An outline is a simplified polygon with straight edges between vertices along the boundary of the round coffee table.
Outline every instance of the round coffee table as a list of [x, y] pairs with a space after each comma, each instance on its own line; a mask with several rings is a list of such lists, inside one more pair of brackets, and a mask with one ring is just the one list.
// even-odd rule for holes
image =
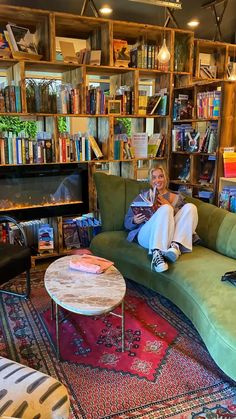
[[[76, 313], [81, 315], [92, 316], [102, 315], [108, 313], [121, 318], [121, 333], [122, 353], [124, 350], [124, 322], [125, 318], [124, 309], [124, 299], [126, 291], [126, 284], [124, 279], [120, 272], [113, 266], [109, 268], [102, 274], [87, 273], [72, 269], [69, 266], [70, 261], [80, 256], [77, 255], [63, 257], [50, 264], [45, 273], [44, 283], [47, 291], [52, 300], [52, 318], [53, 316], [53, 302], [55, 303], [56, 311], [56, 348], [57, 358], [60, 359], [59, 319], [58, 312], [58, 306], [62, 307], [70, 312]], [[111, 311], [121, 304], [121, 315]]]

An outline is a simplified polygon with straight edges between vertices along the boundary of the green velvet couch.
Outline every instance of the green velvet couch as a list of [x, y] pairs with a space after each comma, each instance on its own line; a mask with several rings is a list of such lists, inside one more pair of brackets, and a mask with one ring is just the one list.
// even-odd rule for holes
[[150, 256], [147, 255], [147, 251], [136, 243], [129, 243], [126, 239], [127, 234], [123, 224], [125, 214], [131, 201], [147, 184], [137, 181], [96, 172], [94, 177], [98, 195], [98, 199], [102, 221], [102, 232], [92, 240], [91, 249], [94, 254], [110, 259], [124, 276], [150, 288], [158, 292], [176, 304], [192, 322], [198, 331], [216, 364], [230, 377], [236, 381], [236, 288], [230, 283], [221, 281], [221, 276], [227, 271], [236, 270], [236, 215], [196, 199], [188, 198], [189, 201], [195, 203], [198, 209], [199, 221], [197, 231], [203, 244], [195, 246], [192, 253], [183, 254], [175, 264], [169, 264], [169, 270], [162, 273], [152, 272], [150, 268]]

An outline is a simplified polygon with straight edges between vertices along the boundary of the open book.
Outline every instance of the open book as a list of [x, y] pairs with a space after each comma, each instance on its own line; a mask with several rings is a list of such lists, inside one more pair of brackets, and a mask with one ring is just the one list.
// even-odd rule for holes
[[158, 192], [156, 188], [152, 189], [154, 190], [151, 189], [147, 191], [141, 192], [135, 200], [131, 204], [131, 208], [133, 212], [135, 215], [140, 214], [145, 215], [146, 219], [146, 220], [150, 219], [153, 214], [156, 210], [154, 206], [155, 199]]

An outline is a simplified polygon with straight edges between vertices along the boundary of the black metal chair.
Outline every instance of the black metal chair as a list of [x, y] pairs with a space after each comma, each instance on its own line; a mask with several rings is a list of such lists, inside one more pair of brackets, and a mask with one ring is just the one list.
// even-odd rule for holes
[[15, 244], [0, 242], [0, 285], [7, 283], [9, 281], [21, 273], [26, 272], [26, 283], [25, 292], [21, 293], [16, 292], [9, 289], [1, 288], [0, 291], [2, 293], [12, 294], [19, 297], [28, 298], [30, 294], [30, 279], [31, 257], [31, 253], [29, 248], [27, 245], [27, 239], [25, 233], [23, 229], [17, 221], [13, 218], [4, 214], [3, 216], [0, 216], [0, 224], [4, 223], [7, 225], [11, 222], [19, 231], [19, 243]]

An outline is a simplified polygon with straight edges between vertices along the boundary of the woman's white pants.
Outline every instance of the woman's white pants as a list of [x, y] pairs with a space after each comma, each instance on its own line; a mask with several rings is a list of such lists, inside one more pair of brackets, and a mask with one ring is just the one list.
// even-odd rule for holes
[[183, 252], [192, 252], [192, 237], [198, 222], [198, 215], [196, 205], [187, 202], [174, 216], [174, 208], [166, 204], [161, 206], [141, 228], [138, 234], [138, 243], [143, 247], [149, 250], [149, 255], [152, 249], [160, 249], [164, 254], [170, 246], [172, 241], [174, 241], [180, 244], [180, 250]]

